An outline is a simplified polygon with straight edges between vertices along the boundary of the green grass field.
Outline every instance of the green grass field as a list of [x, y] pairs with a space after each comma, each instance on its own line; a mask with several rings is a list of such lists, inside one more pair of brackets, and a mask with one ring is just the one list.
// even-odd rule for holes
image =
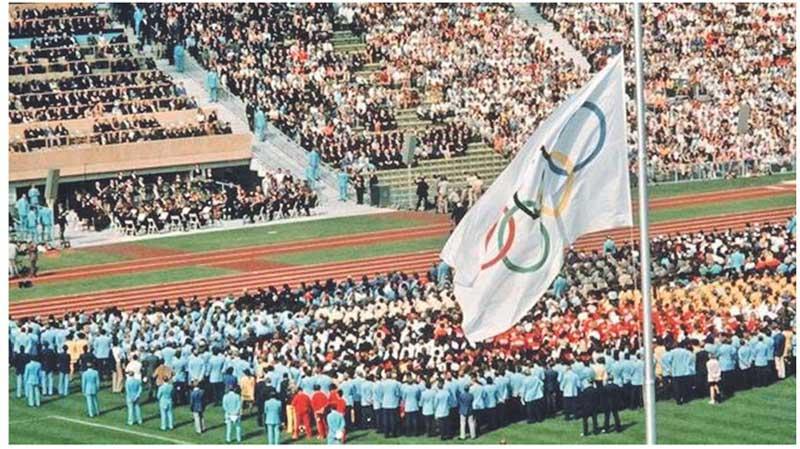
[[444, 235], [440, 237], [396, 241], [374, 244], [352, 246], [321, 250], [308, 251], [278, 255], [266, 259], [267, 261], [295, 265], [310, 265], [343, 261], [358, 260], [398, 254], [396, 255], [425, 251], [440, 250], [447, 240], [448, 236]]
[[[674, 208], [651, 210], [649, 214], [650, 222], [655, 223], [666, 221], [716, 215], [740, 213], [791, 207], [796, 204], [796, 196], [793, 194], [782, 194], [766, 198], [762, 198], [734, 201], [717, 202], [710, 204], [703, 204]], [[635, 219], [638, 223], [638, 215], [635, 214]]]
[[[40, 409], [28, 408], [22, 399], [10, 398], [9, 413], [9, 441], [13, 444], [224, 444], [224, 425], [221, 408], [210, 407], [205, 414], [209, 432], [202, 435], [194, 434], [190, 413], [185, 406], [175, 408], [175, 429], [170, 432], [160, 432], [158, 412], [154, 402], [143, 406], [144, 425], [131, 427], [125, 425], [126, 411], [123, 395], [112, 395], [104, 388], [99, 397], [102, 416], [90, 419], [86, 417], [83, 397], [76, 392], [78, 381], [73, 381], [73, 394], [65, 398], [46, 399]], [[680, 407], [669, 401], [659, 401], [656, 407], [658, 443], [681, 444], [794, 444], [796, 439], [796, 379], [789, 378], [767, 388], [741, 392], [721, 405], [712, 406], [702, 399]], [[589, 437], [580, 437], [581, 427], [579, 422], [553, 418], [537, 424], [515, 424], [466, 442], [470, 444], [497, 444], [504, 440], [510, 444], [644, 444], [644, 414], [640, 411], [622, 411], [623, 432]], [[348, 444], [438, 444], [440, 440], [427, 437], [387, 439], [372, 432], [359, 431], [348, 434]], [[243, 421], [243, 437], [246, 444], [266, 444], [265, 429], [257, 427], [254, 416]], [[451, 439], [447, 444], [461, 443]]]
[[222, 268], [199, 266], [191, 266], [140, 272], [135, 274], [125, 274], [77, 280], [37, 284], [33, 287], [25, 289], [13, 288], [9, 289], [9, 297], [11, 302], [21, 301], [66, 295], [95, 292], [104, 290], [117, 289], [199, 279], [220, 276], [235, 273], [236, 271]]
[[395, 214], [377, 214], [316, 220], [306, 222], [281, 224], [264, 227], [249, 227], [233, 230], [144, 240], [138, 243], [145, 246], [191, 252], [201, 252], [250, 246], [272, 244], [321, 237], [326, 237], [413, 227], [425, 225], [425, 220], [399, 216]]
[[[757, 177], [713, 180], [696, 182], [689, 182], [653, 185], [648, 187], [648, 194], [650, 198], [660, 198], [674, 196], [711, 192], [769, 185], [780, 183], [786, 181], [793, 181], [796, 177], [796, 173], [784, 173], [770, 176], [761, 176]], [[637, 188], [632, 188], [632, 198], [637, 198], [638, 192]]]
[[61, 251], [53, 252], [43, 255], [39, 258], [38, 265], [40, 271], [60, 270], [77, 266], [98, 265], [111, 263], [130, 259], [127, 255], [122, 252], [111, 253], [81, 249], [70, 248]]

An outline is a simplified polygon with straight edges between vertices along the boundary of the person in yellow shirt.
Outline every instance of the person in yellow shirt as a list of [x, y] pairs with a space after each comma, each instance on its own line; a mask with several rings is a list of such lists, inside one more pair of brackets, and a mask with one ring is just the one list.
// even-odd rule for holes
[[242, 409], [250, 411], [255, 401], [255, 378], [250, 370], [246, 369], [239, 381], [239, 386], [241, 391]]
[[595, 387], [599, 388], [605, 385], [607, 381], [608, 375], [605, 366], [605, 357], [599, 357], [596, 363], [591, 364], [591, 368], [594, 372], [594, 381]]
[[83, 336], [85, 334], [79, 333], [76, 339], [73, 339], [66, 342], [67, 352], [70, 357], [70, 381], [75, 373], [75, 367], [79, 359], [84, 352], [84, 348], [88, 346], [88, 340]]

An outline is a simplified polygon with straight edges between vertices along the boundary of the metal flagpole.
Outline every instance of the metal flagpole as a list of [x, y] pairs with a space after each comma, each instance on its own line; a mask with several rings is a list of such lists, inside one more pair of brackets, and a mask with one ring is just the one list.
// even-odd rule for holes
[[645, 356], [645, 378], [643, 392], [644, 400], [646, 432], [646, 444], [651, 445], [656, 444], [655, 401], [655, 380], [654, 369], [651, 291], [650, 260], [650, 251], [648, 227], [647, 160], [645, 145], [645, 109], [643, 71], [642, 39], [640, 2], [634, 3], [634, 26], [636, 82], [637, 118], [638, 175], [641, 275], [641, 287], [643, 314], [643, 337]]

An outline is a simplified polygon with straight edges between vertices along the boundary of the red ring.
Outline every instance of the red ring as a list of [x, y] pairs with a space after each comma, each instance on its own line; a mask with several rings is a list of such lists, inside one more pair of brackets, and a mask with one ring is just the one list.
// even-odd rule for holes
[[[484, 270], [492, 266], [504, 258], [509, 251], [513, 242], [515, 234], [515, 222], [512, 214], [509, 220], [508, 238], [498, 254], [488, 262], [481, 265], [481, 270]], [[493, 234], [498, 222], [496, 222], [490, 229], [485, 240], [485, 247]], [[508, 209], [506, 208], [504, 212]]]

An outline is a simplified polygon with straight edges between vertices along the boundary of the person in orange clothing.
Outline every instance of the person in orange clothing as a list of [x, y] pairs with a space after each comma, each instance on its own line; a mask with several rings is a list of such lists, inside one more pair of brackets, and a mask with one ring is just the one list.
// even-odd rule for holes
[[249, 369], [245, 369], [243, 375], [239, 380], [239, 386], [241, 391], [242, 409], [249, 411], [252, 409], [255, 401], [255, 378]]
[[[340, 413], [344, 416], [347, 408], [346, 403], [340, 392], [335, 384], [333, 384], [330, 391], [329, 396], [328, 402], [330, 409], [338, 411]], [[346, 432], [347, 430], [345, 426], [341, 440], [342, 444], [346, 442]]]
[[322, 391], [319, 384], [315, 384], [313, 388], [314, 392], [311, 397], [311, 404], [316, 422], [318, 437], [320, 440], [324, 440], [327, 436], [326, 427], [326, 409], [329, 403], [328, 396]]
[[88, 346], [88, 341], [83, 333], [80, 331], [77, 335], [77, 338], [70, 340], [66, 342], [67, 347], [67, 351], [70, 356], [71, 363], [70, 368], [70, 381], [74, 374], [76, 365], [80, 357], [83, 353], [86, 346]]
[[298, 388], [296, 393], [292, 399], [291, 404], [294, 409], [295, 415], [294, 426], [292, 430], [292, 438], [296, 440], [299, 438], [299, 432], [302, 427], [304, 437], [312, 437], [311, 416], [312, 416], [311, 401], [311, 397], [301, 389]]

